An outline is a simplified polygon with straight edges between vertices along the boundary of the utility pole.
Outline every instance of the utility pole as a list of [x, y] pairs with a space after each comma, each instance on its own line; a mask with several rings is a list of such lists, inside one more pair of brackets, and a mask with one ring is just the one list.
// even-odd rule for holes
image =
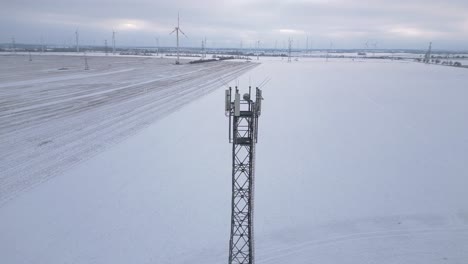
[[231, 228], [229, 246], [229, 264], [254, 264], [254, 202], [255, 149], [258, 136], [258, 119], [261, 113], [262, 91], [256, 87], [255, 101], [252, 100], [251, 88], [249, 86], [249, 93], [243, 94], [242, 100], [237, 87], [235, 87], [234, 95], [230, 86], [225, 92], [225, 113], [229, 118], [229, 142], [232, 143], [232, 192], [231, 215]]

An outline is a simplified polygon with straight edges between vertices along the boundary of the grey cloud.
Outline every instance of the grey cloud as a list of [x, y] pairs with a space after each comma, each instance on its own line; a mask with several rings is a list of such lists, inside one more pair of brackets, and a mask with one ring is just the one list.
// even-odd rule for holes
[[444, 45], [439, 48], [468, 48], [467, 38], [468, 30], [468, 1], [450, 0], [446, 1], [422, 0], [395, 1], [373, 0], [358, 0], [354, 1], [334, 0], [312, 0], [308, 1], [294, 0], [273, 1], [259, 0], [217, 1], [200, 0], [152, 1], [96, 0], [68, 1], [39, 0], [35, 1], [17, 0], [3, 4], [0, 14], [0, 33], [0, 42], [7, 42], [11, 35], [15, 35], [19, 41], [32, 42], [38, 39], [38, 35], [47, 34], [51, 42], [61, 43], [72, 34], [74, 28], [79, 27], [82, 32], [84, 42], [92, 42], [106, 37], [113, 28], [126, 21], [136, 21], [144, 26], [139, 25], [119, 32], [119, 43], [147, 45], [154, 43], [154, 36], [158, 35], [168, 45], [173, 44], [167, 31], [175, 25], [177, 12], [181, 12], [182, 26], [191, 39], [184, 39], [183, 45], [199, 45], [199, 40], [205, 36], [220, 46], [230, 46], [243, 40], [248, 44], [259, 38], [266, 45], [272, 46], [276, 39], [280, 42], [290, 36], [279, 32], [280, 29], [298, 30], [305, 33], [292, 36], [303, 41], [308, 33], [318, 46], [326, 47], [330, 40], [335, 41], [342, 47], [361, 47], [364, 39], [378, 39], [388, 47], [424, 48], [429, 41], [439, 42]]

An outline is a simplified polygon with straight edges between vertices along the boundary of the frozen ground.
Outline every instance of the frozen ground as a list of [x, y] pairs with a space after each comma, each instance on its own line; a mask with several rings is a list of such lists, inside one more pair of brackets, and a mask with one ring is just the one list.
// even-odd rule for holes
[[0, 146], [2, 150], [0, 156], [0, 205], [20, 192], [61, 172], [80, 161], [85, 159], [145, 127], [189, 102], [219, 87], [222, 79], [231, 80], [255, 66], [256, 64], [224, 62], [173, 66], [173, 60], [146, 58], [88, 57], [89, 70], [84, 70], [84, 58], [67, 56], [34, 56], [33, 61], [28, 61], [28, 56], [0, 56]]
[[[257, 150], [256, 193], [256, 263], [361, 263], [464, 264], [468, 258], [468, 158], [467, 89], [463, 86], [468, 80], [468, 70], [405, 62], [332, 60], [327, 63], [322, 60], [302, 60], [288, 64], [280, 60], [269, 60], [238, 78], [242, 87], [260, 82], [266, 77], [273, 78], [264, 90], [263, 112], [260, 121], [260, 137]], [[0, 254], [6, 263], [226, 263], [229, 229], [231, 148], [227, 141], [227, 123], [223, 110], [223, 90], [218, 90], [184, 107], [122, 142], [19, 196], [0, 208]]]

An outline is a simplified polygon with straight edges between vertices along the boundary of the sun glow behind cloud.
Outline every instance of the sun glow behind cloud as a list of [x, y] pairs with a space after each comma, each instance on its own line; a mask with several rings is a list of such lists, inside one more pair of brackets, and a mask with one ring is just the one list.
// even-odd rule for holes
[[[50, 0], [37, 0], [24, 5], [23, 1], [8, 1], [0, 9], [0, 32], [5, 33], [0, 36], [0, 42], [9, 42], [12, 35], [22, 42], [37, 42], [42, 35], [52, 43], [63, 43], [73, 37], [76, 29], [80, 30], [80, 41], [87, 44], [106, 37], [114, 30], [119, 33], [118, 38], [120, 44], [153, 44], [155, 36], [168, 43], [173, 43], [173, 36], [169, 35], [177, 22], [177, 11], [181, 13], [181, 27], [190, 38], [184, 40], [184, 45], [199, 46], [200, 40], [205, 38], [212, 39], [214, 46], [222, 46], [226, 43], [234, 43], [237, 47], [241, 41], [248, 43], [260, 40], [266, 46], [273, 47], [277, 41], [281, 42], [291, 38], [305, 42], [306, 38], [313, 39], [316, 47], [328, 47], [330, 40], [345, 47], [361, 47], [363, 42], [369, 39], [375, 39], [387, 47], [406, 47], [411, 48], [426, 47], [426, 42], [440, 43], [447, 48], [467, 48], [468, 21], [466, 14], [468, 10], [468, 2], [460, 0], [448, 0], [443, 2], [432, 0], [426, 0], [422, 7], [419, 0], [407, 1], [363, 0], [245, 0], [222, 2], [216, 2], [205, 0], [194, 1], [183, 0], [184, 5], [180, 8], [180, 3], [159, 0], [143, 2], [137, 6], [130, 0], [113, 0], [112, 6], [101, 0], [94, 0], [92, 10], [85, 3], [77, 1], [72, 4], [60, 5]], [[239, 19], [231, 14], [242, 12], [244, 19]]]
[[148, 27], [148, 25], [145, 21], [137, 20], [124, 20], [120, 21], [116, 21], [116, 29], [122, 31], [134, 31], [143, 30]]
[[441, 36], [445, 34], [442, 32], [432, 31], [414, 27], [401, 26], [397, 26], [392, 28], [391, 27], [388, 31], [389, 33], [402, 37], [413, 38], [417, 37], [418, 38], [433, 38]]
[[293, 35], [304, 34], [306, 33], [302, 30], [290, 29], [279, 29], [278, 31], [282, 34], [291, 34]]

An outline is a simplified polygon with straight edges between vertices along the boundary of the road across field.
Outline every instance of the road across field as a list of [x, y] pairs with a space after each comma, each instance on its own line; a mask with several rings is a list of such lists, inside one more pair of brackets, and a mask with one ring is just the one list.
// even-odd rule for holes
[[0, 205], [24, 190], [42, 182], [73, 165], [99, 152], [201, 96], [222, 86], [220, 80], [229, 81], [234, 79], [257, 65], [253, 63], [237, 62], [213, 62], [207, 63], [174, 65], [172, 60], [149, 58], [88, 57], [89, 71], [84, 71], [84, 58], [73, 56], [35, 56], [30, 63], [27, 56], [3, 56], [0, 66], [0, 173]]

